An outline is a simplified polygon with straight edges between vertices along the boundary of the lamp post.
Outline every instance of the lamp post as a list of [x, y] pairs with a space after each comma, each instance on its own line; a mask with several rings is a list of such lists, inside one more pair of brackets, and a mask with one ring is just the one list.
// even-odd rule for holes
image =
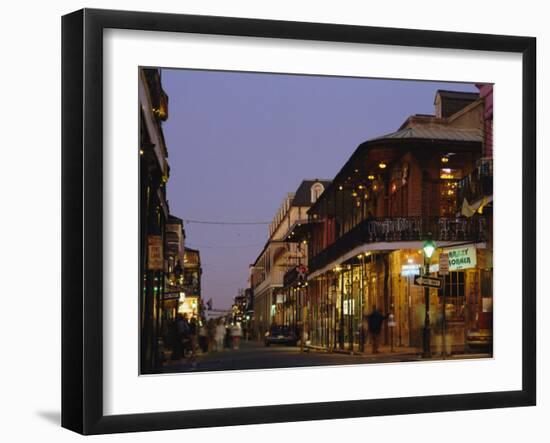
[[336, 312], [335, 305], [337, 286], [337, 277], [331, 276], [330, 287], [328, 293], [327, 323], [327, 332], [326, 336], [327, 344], [327, 349], [332, 350], [336, 349], [336, 337], [335, 333], [336, 323]]
[[354, 343], [353, 334], [354, 336], [353, 329], [353, 312], [352, 308], [353, 304], [353, 287], [351, 277], [352, 279], [352, 273], [350, 270], [349, 274], [349, 278], [346, 282], [347, 297], [346, 302], [346, 306], [348, 326], [348, 346], [351, 353], [353, 353], [353, 341]]
[[[430, 325], [429, 306], [430, 304], [429, 287], [426, 286], [424, 290], [425, 292], [425, 317], [423, 333], [423, 348], [422, 357], [427, 358], [431, 358], [431, 332]], [[429, 275], [429, 262], [432, 255], [436, 248], [436, 245], [431, 238], [431, 233], [428, 233], [428, 239], [425, 241], [423, 246], [424, 258], [425, 275]]]

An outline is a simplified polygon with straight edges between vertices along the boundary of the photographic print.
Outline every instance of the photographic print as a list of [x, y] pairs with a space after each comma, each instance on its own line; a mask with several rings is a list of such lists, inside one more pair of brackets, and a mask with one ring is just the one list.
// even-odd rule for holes
[[[62, 118], [62, 426], [84, 434], [97, 434], [528, 406], [536, 405], [536, 38], [530, 37], [192, 15], [86, 9], [62, 17]], [[493, 190], [504, 198], [499, 200], [495, 226]], [[495, 151], [498, 161], [496, 177], [492, 166]], [[499, 119], [493, 127], [495, 102]], [[203, 395], [205, 386], [217, 395]]]
[[140, 272], [140, 374], [147, 374], [432, 361], [493, 358], [493, 84], [263, 73], [143, 67], [139, 68]]

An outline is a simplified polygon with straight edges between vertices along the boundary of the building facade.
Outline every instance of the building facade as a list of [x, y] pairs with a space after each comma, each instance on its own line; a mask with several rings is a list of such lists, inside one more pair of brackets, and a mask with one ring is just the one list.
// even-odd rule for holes
[[189, 248], [185, 248], [184, 255], [183, 278], [183, 290], [180, 294], [178, 313], [187, 315], [189, 319], [193, 317], [199, 319], [202, 315], [202, 310], [203, 304], [201, 294], [201, 288], [202, 270], [200, 254], [200, 250]]
[[164, 257], [165, 227], [169, 214], [168, 204], [166, 198], [166, 185], [169, 176], [168, 153], [162, 129], [162, 122], [168, 118], [168, 98], [162, 88], [159, 69], [140, 69], [139, 74], [139, 109], [140, 127], [139, 150], [140, 178], [140, 272], [141, 278], [140, 291], [141, 373], [149, 373], [155, 370], [159, 364], [158, 342], [161, 334], [161, 313], [165, 280]]
[[184, 270], [185, 246], [185, 232], [182, 219], [181, 219], [170, 214], [165, 226], [165, 287], [162, 304], [162, 309], [163, 321], [168, 322], [175, 321], [179, 308], [179, 303], [180, 295], [184, 290]]
[[[415, 276], [426, 273], [422, 248], [426, 240], [433, 239], [438, 247], [427, 264], [431, 276], [438, 276], [438, 257], [443, 251], [449, 255], [449, 273], [444, 278], [442, 289], [429, 290], [428, 312], [434, 353], [443, 350], [442, 329], [444, 326], [448, 352], [466, 352], [478, 343], [472, 337], [486, 326], [482, 315], [492, 308], [492, 259], [491, 220], [485, 212], [477, 210], [467, 216], [462, 214], [463, 202], [459, 193], [464, 188], [462, 180], [475, 174], [481, 164], [491, 128], [486, 121], [486, 99], [477, 94], [438, 90], [434, 103], [435, 115], [414, 115], [409, 117], [396, 132], [369, 140], [361, 144], [308, 212], [308, 221], [294, 231], [295, 240], [308, 244], [307, 288], [301, 301], [307, 338], [312, 344], [331, 349], [363, 350], [365, 342], [365, 318], [375, 307], [392, 318], [392, 322], [385, 322], [382, 337], [383, 343], [421, 349], [426, 310], [425, 288], [413, 284]], [[483, 206], [488, 207], [487, 200], [482, 198]]]
[[250, 288], [253, 294], [254, 318], [253, 334], [257, 338], [261, 338], [272, 324], [280, 325], [292, 323], [297, 325], [297, 316], [296, 311], [302, 304], [292, 306], [292, 300], [296, 298], [289, 295], [289, 285], [285, 286], [285, 275], [289, 270], [306, 264], [307, 260], [307, 250], [304, 244], [293, 240], [289, 241], [297, 227], [306, 222], [308, 218], [307, 211], [311, 206], [322, 194], [331, 181], [314, 179], [303, 181], [295, 192], [287, 194], [275, 216], [269, 228], [269, 238], [260, 254], [250, 268]]

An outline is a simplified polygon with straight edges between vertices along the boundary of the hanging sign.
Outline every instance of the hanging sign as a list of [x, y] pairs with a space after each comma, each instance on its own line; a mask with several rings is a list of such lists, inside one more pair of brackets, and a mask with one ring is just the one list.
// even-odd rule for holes
[[449, 271], [454, 271], [471, 268], [475, 268], [477, 264], [477, 258], [476, 249], [474, 245], [464, 246], [456, 248], [449, 249], [445, 249], [444, 253], [448, 254], [449, 267]]
[[162, 242], [162, 236], [158, 235], [148, 235], [148, 252], [147, 269], [153, 271], [162, 271], [164, 262]]
[[401, 266], [401, 276], [405, 277], [412, 276], [420, 275], [420, 265], [416, 264], [405, 264]]

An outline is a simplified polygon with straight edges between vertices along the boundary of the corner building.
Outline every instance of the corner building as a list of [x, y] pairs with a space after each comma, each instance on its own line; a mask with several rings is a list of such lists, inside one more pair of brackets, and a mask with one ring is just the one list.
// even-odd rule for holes
[[[491, 351], [492, 326], [487, 319], [492, 310], [492, 196], [483, 195], [477, 199], [474, 207], [465, 207], [464, 196], [476, 186], [465, 186], [483, 171], [487, 172], [486, 143], [492, 136], [488, 131], [486, 98], [474, 93], [438, 91], [435, 98], [435, 115], [412, 115], [395, 132], [366, 141], [359, 146], [324, 192], [308, 211], [308, 222], [295, 229], [293, 241], [307, 242], [308, 266], [305, 327], [311, 344], [331, 349], [363, 350], [366, 342], [365, 317], [376, 306], [382, 313], [394, 315], [393, 328], [385, 321], [382, 336], [382, 343], [422, 350], [422, 333], [425, 313], [424, 288], [414, 284], [414, 277], [424, 273], [423, 243], [429, 238], [436, 242], [437, 248], [429, 263], [430, 276], [438, 276], [439, 253], [450, 253], [450, 273], [444, 277], [443, 289], [431, 289], [429, 306], [432, 338], [432, 351], [437, 354], [442, 348], [442, 317], [445, 321], [448, 352]], [[485, 183], [492, 183], [492, 162], [490, 176], [484, 175]]]

